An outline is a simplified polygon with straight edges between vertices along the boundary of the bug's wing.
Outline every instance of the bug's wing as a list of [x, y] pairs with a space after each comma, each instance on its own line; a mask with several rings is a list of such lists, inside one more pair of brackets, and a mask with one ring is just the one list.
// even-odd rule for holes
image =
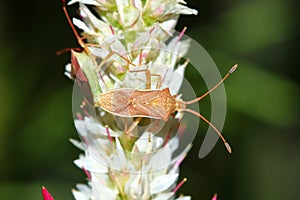
[[165, 112], [161, 112], [155, 108], [154, 108], [151, 106], [143, 104], [136, 104], [135, 107], [129, 107], [130, 112], [131, 116], [136, 117], [145, 117], [157, 119], [161, 119], [165, 120], [166, 113]]
[[99, 100], [99, 106], [104, 110], [112, 114], [120, 116], [128, 116], [129, 110], [129, 96], [131, 95], [131, 91], [125, 90], [120, 90], [116, 91], [113, 91], [101, 94]]
[[174, 105], [174, 102], [170, 102], [170, 95], [164, 91], [158, 90], [154, 90], [156, 91], [144, 91], [136, 94], [137, 99], [136, 108], [136, 113], [140, 116], [148, 117], [151, 118], [162, 119], [166, 121], [168, 120], [168, 116], [174, 111], [170, 111], [169, 107]]
[[146, 106], [146, 108], [149, 113], [150, 118], [163, 119], [165, 121], [167, 121], [170, 114], [166, 110], [163, 106]]

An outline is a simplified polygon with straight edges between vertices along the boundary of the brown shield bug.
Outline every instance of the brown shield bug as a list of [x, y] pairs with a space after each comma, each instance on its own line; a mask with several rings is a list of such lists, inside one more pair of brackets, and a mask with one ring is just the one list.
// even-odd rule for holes
[[234, 72], [238, 66], [236, 63], [223, 78], [217, 84], [204, 94], [199, 97], [189, 101], [185, 101], [176, 98], [176, 95], [172, 96], [170, 93], [169, 88], [153, 90], [119, 89], [114, 90], [103, 93], [96, 97], [95, 98], [95, 106], [100, 108], [114, 115], [122, 117], [144, 117], [148, 118], [159, 119], [167, 121], [170, 115], [177, 111], [178, 112], [188, 112], [195, 115], [205, 121], [208, 125], [212, 127], [221, 138], [225, 145], [229, 153], [231, 153], [231, 149], [230, 146], [220, 132], [212, 123], [199, 113], [186, 107], [187, 105], [195, 103], [199, 101], [209, 94], [214, 90], [228, 78], [230, 74]]
[[[94, 106], [99, 107], [107, 112], [120, 117], [138, 117], [126, 132], [130, 132], [136, 127], [143, 117], [147, 118], [160, 119], [168, 122], [169, 117], [176, 112], [188, 112], [202, 119], [211, 127], [212, 127], [222, 140], [229, 153], [232, 152], [230, 146], [217, 128], [212, 123], [199, 113], [186, 107], [189, 105], [198, 102], [213, 91], [229, 77], [236, 69], [238, 65], [236, 63], [229, 71], [218, 83], [203, 95], [190, 101], [183, 101], [182, 99], [178, 99], [176, 95], [171, 95], [169, 89], [170, 88], [151, 90], [150, 87], [151, 83], [150, 76], [158, 76], [158, 80], [157, 88], [159, 88], [160, 82], [160, 75], [150, 73], [149, 69], [143, 70], [128, 70], [128, 72], [146, 72], [146, 90], [128, 89], [118, 89], [99, 94], [94, 97]], [[95, 73], [98, 73], [101, 67], [113, 54], [117, 54], [123, 59], [135, 66], [135, 65], [121, 55], [116, 52], [110, 52], [108, 56], [102, 60], [102, 62], [98, 65], [94, 57], [88, 48], [87, 44], [83, 42], [83, 38], [80, 37], [71, 21], [66, 9], [65, 1], [63, 0], [63, 9], [67, 19], [77, 39], [79, 44], [87, 55], [91, 57], [94, 65], [98, 67]], [[76, 73], [80, 72], [77, 76], [83, 81], [88, 82], [95, 77], [86, 77], [81, 74], [81, 70], [79, 70], [77, 59], [72, 59], [72, 70]], [[100, 92], [100, 89], [96, 88], [96, 89]], [[75, 77], [74, 72], [73, 75]]]

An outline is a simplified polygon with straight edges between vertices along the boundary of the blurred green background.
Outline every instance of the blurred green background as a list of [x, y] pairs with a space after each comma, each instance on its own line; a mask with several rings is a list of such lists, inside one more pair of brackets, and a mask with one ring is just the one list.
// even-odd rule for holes
[[[233, 200], [265, 200], [300, 199], [300, 176], [299, 93], [299, 50], [300, 38], [299, 32], [300, 2], [295, 0], [189, 0], [188, 5], [199, 10], [198, 16], [182, 16], [176, 30], [181, 30], [184, 26], [188, 27], [187, 34], [197, 40], [210, 53], [223, 75], [233, 63], [239, 63], [240, 68], [225, 84], [227, 93], [228, 107], [227, 117], [223, 132], [233, 147], [234, 153], [230, 156], [219, 141], [212, 152], [202, 160], [197, 157], [207, 126], [202, 123], [192, 150], [182, 165], [181, 176], [188, 178], [188, 182], [181, 188], [180, 192], [193, 195], [193, 199], [209, 200], [216, 191], [220, 199]], [[68, 142], [68, 138], [78, 138], [74, 127], [71, 108], [72, 82], [63, 75], [65, 65], [69, 60], [69, 53], [56, 57], [55, 52], [66, 47], [77, 47], [78, 45], [62, 12], [60, 0], [46, 1], [13, 1], [2, 1], [0, 8], [0, 161], [0, 198], [12, 200], [17, 199], [25, 200], [42, 199], [40, 192], [42, 184], [46, 186], [57, 200], [73, 199], [70, 190], [79, 182], [85, 183], [85, 177], [80, 169], [76, 168], [73, 162], [80, 152]], [[197, 87], [200, 81], [189, 77], [199, 96], [206, 89]], [[72, 16], [76, 15], [76, 5], [69, 10]], [[209, 109], [203, 106], [201, 111], [209, 113]], [[206, 105], [204, 100], [200, 105]]]

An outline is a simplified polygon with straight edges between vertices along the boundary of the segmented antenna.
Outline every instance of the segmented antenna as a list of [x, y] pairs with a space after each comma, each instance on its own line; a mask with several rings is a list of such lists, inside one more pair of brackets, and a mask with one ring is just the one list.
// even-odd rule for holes
[[204, 94], [201, 96], [192, 100], [185, 102], [183, 102], [187, 105], [195, 103], [199, 101], [205, 97], [213, 91], [228, 78], [230, 75], [231, 74], [235, 71], [238, 66], [238, 64], [235, 64], [229, 71], [217, 84]]
[[189, 109], [184, 109], [181, 111], [185, 111], [195, 115], [196, 116], [197, 116], [206, 122], [209, 126], [215, 130], [215, 131], [219, 136], [222, 140], [226, 148], [229, 153], [232, 153], [232, 150], [229, 144], [225, 139], [221, 133], [212, 123], [199, 113], [193, 110]]
[[[221, 133], [212, 123], [199, 113], [193, 110], [189, 109], [184, 109], [181, 111], [185, 111], [195, 115], [196, 116], [197, 116], [206, 122], [210, 127], [214, 129], [216, 133], [217, 133], [224, 143], [224, 144], [226, 148], [229, 153], [232, 153], [232, 150], [229, 144], [222, 135]], [[221, 80], [217, 84], [204, 94], [201, 96], [192, 100], [186, 102], [182, 102], [187, 105], [195, 103], [199, 101], [216, 89], [219, 85], [223, 83], [230, 75], [231, 74], [237, 69], [238, 65], [236, 63]]]

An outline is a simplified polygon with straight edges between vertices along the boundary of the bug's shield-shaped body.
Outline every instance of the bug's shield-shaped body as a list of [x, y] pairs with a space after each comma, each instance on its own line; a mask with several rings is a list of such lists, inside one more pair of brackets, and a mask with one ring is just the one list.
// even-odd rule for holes
[[167, 121], [169, 116], [173, 113], [185, 107], [181, 100], [177, 100], [175, 97], [170, 94], [169, 88], [166, 88], [162, 90], [143, 90], [125, 89], [115, 90], [100, 94], [100, 95], [96, 101], [96, 107], [99, 107], [108, 112], [118, 116], [125, 117], [146, 117], [150, 118], [161, 119]]

